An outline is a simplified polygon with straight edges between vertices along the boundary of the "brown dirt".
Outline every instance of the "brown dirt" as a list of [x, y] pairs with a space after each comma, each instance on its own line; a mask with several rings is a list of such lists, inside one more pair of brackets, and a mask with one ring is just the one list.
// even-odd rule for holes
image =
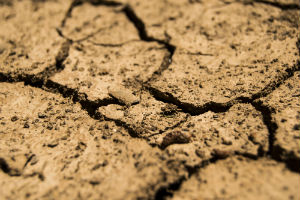
[[300, 171], [300, 5], [299, 0], [163, 0], [147, 1], [125, 0], [0, 0], [0, 199], [203, 199], [299, 199]]

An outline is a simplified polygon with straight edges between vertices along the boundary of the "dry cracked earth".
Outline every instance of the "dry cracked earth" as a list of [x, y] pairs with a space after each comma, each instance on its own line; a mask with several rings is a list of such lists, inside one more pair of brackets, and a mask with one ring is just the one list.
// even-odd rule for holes
[[167, 199], [171, 200], [188, 199], [300, 199], [300, 40], [300, 0], [124, 0], [0, 0], [0, 199], [111, 199], [115, 200], [132, 199]]

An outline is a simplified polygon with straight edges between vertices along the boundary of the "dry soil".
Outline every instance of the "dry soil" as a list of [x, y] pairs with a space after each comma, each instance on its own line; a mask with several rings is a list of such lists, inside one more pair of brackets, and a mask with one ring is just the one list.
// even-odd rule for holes
[[96, 0], [0, 0], [0, 200], [29, 199], [111, 199], [115, 200], [134, 199], [175, 199], [215, 200], [224, 199], [300, 199], [300, 4], [298, 0]]

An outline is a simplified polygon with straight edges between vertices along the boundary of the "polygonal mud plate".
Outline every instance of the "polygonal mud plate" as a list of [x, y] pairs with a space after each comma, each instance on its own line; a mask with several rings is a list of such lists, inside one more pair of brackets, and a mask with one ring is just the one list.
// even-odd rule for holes
[[[192, 106], [190, 109], [200, 109], [211, 103], [224, 104], [231, 104], [234, 100], [249, 99], [272, 86], [285, 75], [289, 72], [298, 68], [297, 63], [299, 60], [299, 50], [296, 44], [298, 40], [299, 30], [299, 22], [293, 19], [299, 18], [299, 12], [295, 11], [285, 12], [275, 7], [263, 4], [245, 4], [237, 2], [215, 7], [200, 3], [191, 7], [202, 5], [206, 12], [191, 12], [185, 13], [186, 17], [180, 17], [174, 21], [168, 22], [170, 26], [162, 27], [167, 31], [171, 38], [170, 43], [177, 46], [172, 63], [167, 70], [163, 72], [161, 77], [152, 82], [152, 87], [165, 95], [165, 98], [172, 98], [184, 104], [188, 104]], [[186, 20], [190, 30], [183, 33], [179, 31], [185, 28], [185, 23], [180, 20]], [[177, 20], [180, 25], [175, 27]]]
[[99, 101], [111, 98], [109, 94], [109, 88], [120, 88], [125, 87], [129, 89], [133, 92], [137, 92], [140, 88], [139, 83], [147, 81], [155, 71], [159, 70], [165, 59], [168, 59], [169, 52], [160, 45], [154, 42], [148, 42], [136, 41], [134, 42], [130, 42], [123, 45], [112, 47], [97, 45], [87, 42], [72, 45], [69, 56], [64, 62], [65, 68], [62, 72], [56, 74], [50, 79], [53, 81], [62, 85], [79, 90], [79, 92], [85, 93], [90, 101]]
[[[247, 47], [253, 50], [251, 53], [244, 48], [245, 52], [241, 49], [241, 54], [237, 56], [221, 55], [217, 56], [195, 55], [188, 54], [178, 50], [174, 54], [172, 63], [167, 70], [163, 72], [161, 76], [156, 81], [152, 82], [151, 87], [160, 92], [167, 99], [169, 95], [184, 104], [189, 104], [193, 107], [200, 109], [211, 103], [221, 104], [225, 105], [233, 101], [246, 98], [250, 99], [254, 96], [267, 89], [279, 80], [281, 75], [286, 75], [288, 71], [297, 69], [297, 60], [298, 50], [296, 46], [296, 39], [288, 39], [284, 42], [278, 41], [271, 43], [272, 50], [268, 49], [268, 43], [260, 44], [255, 42]], [[264, 53], [256, 53], [260, 49], [264, 49]], [[265, 46], [264, 48], [258, 46]]]
[[56, 57], [61, 47], [65, 40], [58, 35], [56, 29], [64, 18], [65, 14], [71, 3], [69, 0], [57, 2], [58, 1], [49, 1], [37, 2], [27, 0], [23, 1], [12, 1], [10, 5], [0, 6], [0, 30], [1, 28], [0, 37], [0, 73], [9, 73], [18, 74], [22, 73], [29, 74], [36, 74], [43, 71], [47, 67], [55, 66], [56, 62]]

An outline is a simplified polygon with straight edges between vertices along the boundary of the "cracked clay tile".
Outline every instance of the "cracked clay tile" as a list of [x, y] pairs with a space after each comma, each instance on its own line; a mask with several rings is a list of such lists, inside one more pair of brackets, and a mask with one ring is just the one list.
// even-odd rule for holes
[[60, 22], [64, 17], [65, 13], [71, 3], [69, 0], [57, 2], [58, 1], [48, 1], [38, 2], [25, 0], [23, 1], [11, 1], [11, 5], [0, 6], [0, 72], [4, 73], [21, 74], [23, 73], [28, 74], [36, 74], [42, 71], [47, 67], [55, 66], [56, 56], [64, 40], [57, 34], [56, 27], [60, 26]]
[[165, 153], [148, 145], [145, 140], [133, 138], [121, 127], [116, 126], [114, 122], [98, 121], [88, 116], [87, 112], [82, 110], [79, 104], [75, 104], [69, 99], [65, 99], [59, 95], [51, 93], [19, 83], [0, 83], [0, 110], [1, 114], [0, 123], [0, 196], [6, 199], [77, 199], [79, 194], [83, 199], [125, 199], [154, 198], [155, 193], [159, 188], [167, 185], [177, 180], [178, 176], [187, 175], [181, 164], [176, 161], [170, 161]]
[[87, 94], [88, 101], [97, 101], [111, 98], [109, 94], [109, 88], [120, 87], [118, 88], [124, 87], [135, 92], [139, 89], [138, 83], [147, 81], [152, 75], [156, 71], [160, 68], [165, 59], [169, 54], [167, 50], [157, 43], [153, 42], [134, 41], [115, 47], [110, 47], [97, 45], [87, 42], [73, 45], [70, 50], [69, 57], [64, 61], [65, 68], [63, 71], [54, 75], [51, 80], [65, 86], [73, 88], [78, 88], [80, 92]]
[[167, 41], [174, 45], [178, 48], [182, 48], [190, 52], [214, 53], [209, 51], [214, 47], [223, 52], [230, 50], [230, 45], [241, 45], [248, 41], [251, 42], [259, 39], [263, 36], [270, 35], [270, 36], [281, 40], [287, 37], [296, 37], [300, 30], [292, 26], [299, 24], [298, 20], [290, 20], [293, 18], [299, 19], [299, 10], [288, 11], [290, 12], [265, 4], [255, 3], [251, 4], [235, 1], [231, 2], [214, 0], [210, 1], [202, 1], [195, 3], [190, 3], [193, 1], [140, 1], [128, 1], [139, 18], [144, 22], [148, 35], [151, 37]]
[[283, 164], [266, 158], [262, 158], [257, 160], [253, 160], [241, 157], [232, 157], [225, 160], [219, 160], [201, 169], [188, 180], [182, 184], [179, 190], [174, 193], [172, 198], [168, 199], [179, 200], [183, 200], [187, 199], [191, 200], [204, 199], [263, 199], [269, 200], [274, 199], [299, 199], [300, 197], [298, 190], [300, 183], [300, 178], [299, 174], [288, 171]]
[[300, 80], [300, 75], [299, 70], [290, 78], [283, 84], [266, 97], [257, 100], [257, 102], [262, 102], [262, 104], [275, 111], [271, 115], [273, 120], [275, 121], [278, 127], [275, 131], [273, 152], [272, 152], [275, 157], [278, 157], [283, 160], [290, 160], [299, 166], [300, 158], [300, 94], [300, 88], [299, 84]]
[[267, 152], [269, 147], [268, 136], [268, 128], [264, 125], [262, 115], [249, 104], [236, 104], [230, 108], [227, 112], [221, 113], [214, 113], [210, 111], [197, 116], [192, 116], [179, 126], [160, 135], [153, 136], [150, 140], [153, 143], [167, 149], [169, 154], [180, 160], [184, 160], [187, 164], [192, 166], [200, 160], [207, 160], [213, 158], [226, 157], [235, 154], [243, 154], [255, 157], [258, 156], [262, 152]]
[[67, 19], [65, 25], [62, 29], [62, 33], [68, 38], [75, 41], [78, 40], [82, 40], [87, 38], [92, 41], [96, 43], [107, 44], [118, 44], [126, 42], [133, 40], [138, 40], [139, 38], [137, 31], [130, 21], [126, 17], [118, 8], [112, 7], [98, 6], [92, 5], [88, 3], [84, 3], [84, 4], [77, 6], [73, 9], [71, 17]]
[[[174, 0], [152, 1], [147, 1], [127, 0], [127, 2], [133, 9], [138, 17], [142, 20], [145, 25], [145, 28], [149, 36], [157, 39], [166, 41], [171, 40], [171, 43], [179, 47], [179, 44], [172, 42], [174, 38], [182, 37], [185, 41], [185, 42], [190, 44], [189, 37], [186, 37], [186, 32], [192, 33], [189, 28], [195, 23], [190, 19], [197, 18], [199, 21], [199, 15], [201, 16], [204, 11], [209, 7], [215, 6], [216, 7], [223, 5], [223, 3], [215, 0], [207, 1], [202, 1], [201, 6], [199, 3], [195, 4], [191, 4], [190, 1], [186, 0], [172, 1]], [[189, 10], [189, 13], [184, 11]], [[203, 7], [202, 3], [205, 4]]]
[[[208, 9], [207, 15], [202, 16], [208, 19], [201, 22], [201, 31], [206, 31], [206, 34], [201, 34], [195, 35], [193, 31], [187, 31], [185, 35], [175, 38], [173, 43], [179, 45], [172, 59], [172, 64], [162, 74], [158, 79], [152, 82], [152, 87], [164, 93], [170, 94], [182, 103], [192, 104], [195, 107], [201, 107], [210, 102], [221, 103], [227, 103], [240, 97], [250, 98], [275, 82], [280, 76], [297, 67], [297, 63], [299, 59], [299, 53], [296, 43], [298, 39], [299, 29], [295, 25], [280, 18], [282, 14], [279, 9], [263, 5], [262, 7], [246, 5], [235, 3], [220, 8]], [[180, 40], [184, 41], [188, 41], [189, 35], [194, 38], [193, 47], [186, 47], [180, 46]]]

